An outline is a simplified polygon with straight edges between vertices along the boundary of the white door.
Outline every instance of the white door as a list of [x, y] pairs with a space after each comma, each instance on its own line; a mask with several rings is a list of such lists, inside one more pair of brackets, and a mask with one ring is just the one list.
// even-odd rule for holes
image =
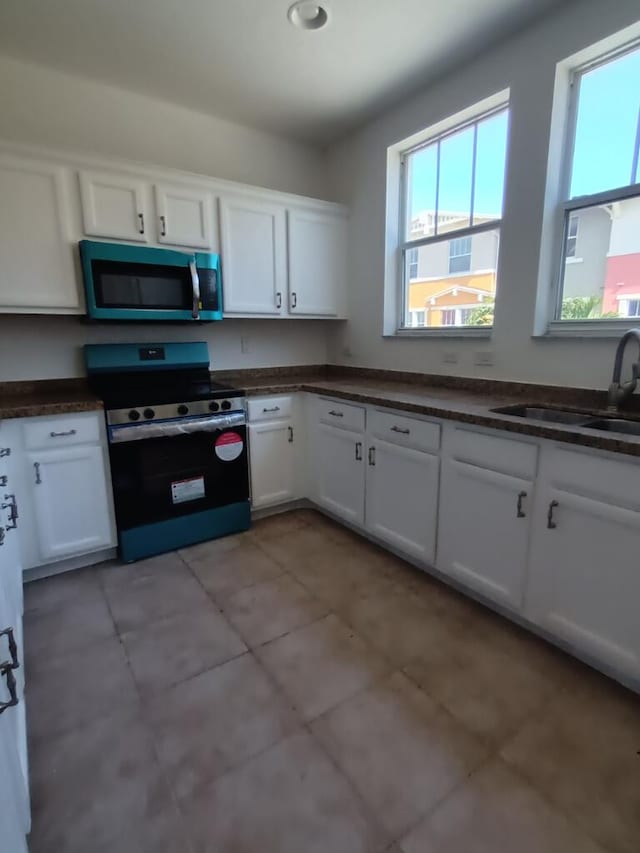
[[281, 420], [249, 424], [251, 483], [252, 506], [256, 508], [285, 502], [295, 497], [294, 428], [291, 421]]
[[316, 497], [318, 502], [336, 515], [352, 523], [360, 525], [364, 524], [365, 483], [364, 436], [318, 423], [316, 430], [315, 464], [316, 480]]
[[178, 246], [211, 249], [213, 237], [212, 220], [213, 197], [209, 190], [171, 184], [155, 184], [156, 209], [158, 221], [157, 226], [158, 242]]
[[148, 242], [150, 229], [145, 202], [146, 184], [132, 176], [126, 175], [92, 171], [81, 171], [79, 174], [84, 231], [87, 235], [141, 242]]
[[284, 208], [247, 197], [225, 197], [220, 199], [220, 218], [222, 245], [222, 260], [224, 313], [266, 315], [278, 315], [282, 313], [286, 296], [286, 232]]
[[640, 512], [552, 487], [541, 488], [536, 501], [529, 578], [526, 599], [526, 615], [533, 621], [587, 655], [636, 679], [640, 678]]
[[375, 440], [369, 447], [367, 454], [366, 497], [366, 526], [373, 533], [404, 552], [432, 564], [435, 560], [439, 481], [439, 457], [434, 455], [379, 440]]
[[27, 457], [32, 477], [32, 492], [40, 554], [44, 561], [60, 559], [74, 554], [87, 553], [113, 545], [110, 507], [105, 474], [104, 451], [100, 445], [80, 445], [72, 447], [32, 452]]
[[1, 155], [0, 161], [0, 308], [33, 310], [54, 308], [79, 311], [81, 306], [73, 256], [73, 246], [70, 233], [67, 185], [70, 175], [63, 168], [42, 162]]
[[442, 464], [439, 516], [437, 568], [500, 604], [516, 610], [521, 608], [525, 585], [530, 524], [530, 508], [533, 489], [532, 482], [445, 457]]
[[289, 309], [291, 313], [306, 315], [334, 316], [340, 313], [340, 307], [345, 295], [346, 281], [346, 238], [347, 220], [342, 217], [336, 217], [312, 211], [288, 210], [289, 291]]

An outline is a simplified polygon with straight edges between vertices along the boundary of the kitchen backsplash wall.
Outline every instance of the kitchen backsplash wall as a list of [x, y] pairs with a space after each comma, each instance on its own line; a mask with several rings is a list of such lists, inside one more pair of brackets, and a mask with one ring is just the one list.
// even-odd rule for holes
[[298, 320], [248, 320], [232, 319], [201, 325], [142, 324], [138, 325], [92, 325], [77, 317], [0, 315], [0, 381], [77, 377], [83, 375], [82, 346], [87, 343], [147, 342], [205, 340], [209, 346], [212, 369], [232, 369], [277, 366], [323, 364], [328, 361], [326, 321]]

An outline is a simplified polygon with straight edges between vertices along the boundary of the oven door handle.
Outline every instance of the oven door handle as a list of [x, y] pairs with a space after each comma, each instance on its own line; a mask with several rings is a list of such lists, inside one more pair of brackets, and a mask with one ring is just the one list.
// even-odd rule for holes
[[232, 412], [228, 414], [211, 417], [187, 419], [180, 421], [169, 421], [154, 423], [139, 423], [132, 425], [112, 426], [109, 430], [109, 439], [111, 443], [122, 443], [146, 439], [170, 437], [191, 434], [201, 432], [214, 432], [233, 427], [238, 427], [246, 425], [246, 418], [244, 412]]
[[192, 289], [192, 316], [194, 320], [199, 319], [200, 305], [200, 284], [195, 255], [190, 257], [189, 266], [191, 275]]

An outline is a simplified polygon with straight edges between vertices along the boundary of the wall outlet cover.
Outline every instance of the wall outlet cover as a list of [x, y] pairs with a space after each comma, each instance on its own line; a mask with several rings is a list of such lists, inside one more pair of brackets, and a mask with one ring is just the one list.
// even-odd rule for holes
[[443, 353], [442, 362], [445, 364], [458, 364], [459, 360], [459, 356], [458, 352], [454, 351], [444, 351]]
[[479, 366], [493, 366], [494, 362], [493, 351], [489, 350], [484, 351], [478, 351], [474, 353], [474, 365]]
[[250, 344], [250, 339], [246, 336], [241, 336], [240, 340], [241, 346], [241, 353], [245, 354], [249, 353], [251, 349]]

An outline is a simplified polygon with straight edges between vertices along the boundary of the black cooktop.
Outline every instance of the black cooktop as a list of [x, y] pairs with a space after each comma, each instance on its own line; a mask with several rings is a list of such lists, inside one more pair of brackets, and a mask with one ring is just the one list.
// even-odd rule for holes
[[120, 372], [96, 374], [89, 377], [89, 382], [92, 389], [103, 401], [107, 409], [113, 409], [186, 402], [200, 400], [212, 400], [243, 396], [245, 392], [211, 380], [208, 370], [176, 370], [149, 372]]

